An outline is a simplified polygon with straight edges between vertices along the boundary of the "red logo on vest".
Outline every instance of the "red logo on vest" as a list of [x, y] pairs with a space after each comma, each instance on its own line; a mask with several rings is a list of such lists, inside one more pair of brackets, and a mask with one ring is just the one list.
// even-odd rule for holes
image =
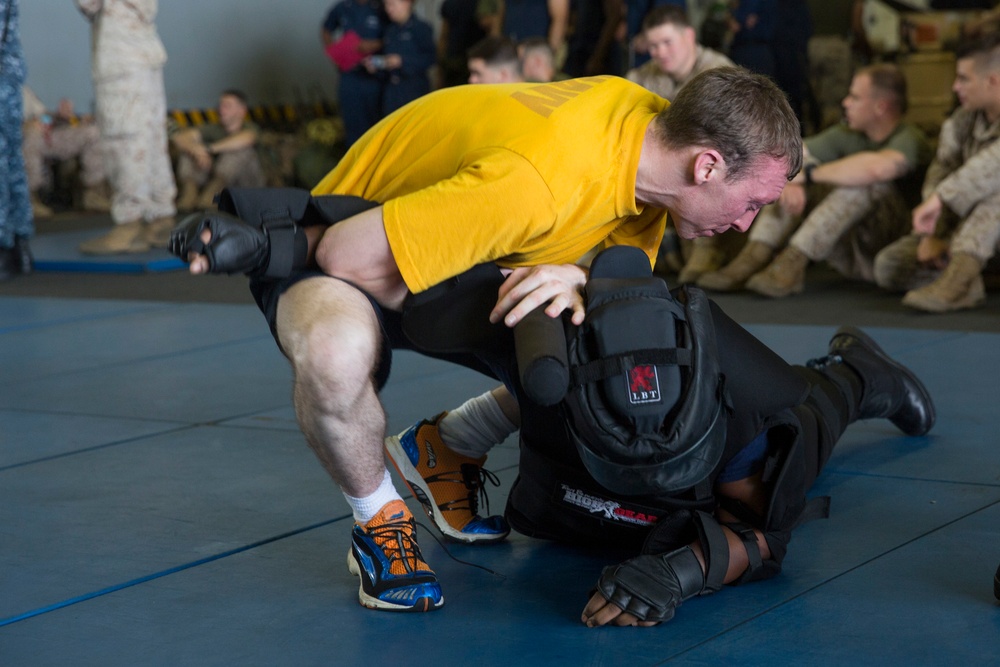
[[660, 389], [655, 365], [643, 365], [630, 368], [627, 375], [630, 403], [637, 404], [655, 402], [660, 401]]

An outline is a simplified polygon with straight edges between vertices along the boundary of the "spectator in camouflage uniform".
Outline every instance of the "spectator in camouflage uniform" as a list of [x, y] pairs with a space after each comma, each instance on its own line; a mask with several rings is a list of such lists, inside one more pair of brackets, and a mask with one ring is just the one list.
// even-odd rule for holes
[[19, 33], [19, 8], [17, 0], [0, 0], [0, 280], [6, 280], [19, 273], [29, 273], [33, 265], [28, 241], [34, 232], [24, 164], [21, 150], [23, 113], [22, 87], [26, 73]]
[[[932, 152], [921, 130], [902, 120], [907, 108], [906, 81], [897, 66], [880, 63], [857, 71], [843, 105], [847, 125], [834, 126], [804, 141], [805, 169], [786, 186], [778, 202], [764, 209], [751, 228], [748, 243], [734, 261], [719, 271], [703, 275], [697, 283], [708, 290], [729, 291], [744, 287], [768, 297], [783, 297], [804, 291], [806, 269], [810, 261], [826, 261], [847, 278], [873, 281], [873, 260], [878, 251], [907, 232], [909, 210], [919, 199], [919, 187]], [[787, 247], [775, 256], [787, 240]]]
[[238, 90], [230, 89], [221, 93], [218, 106], [219, 122], [180, 130], [171, 135], [171, 141], [180, 152], [177, 167], [177, 179], [181, 189], [176, 208], [183, 210], [211, 207], [216, 194], [225, 187], [263, 187], [266, 180], [256, 148], [260, 130], [248, 117], [248, 107], [246, 95]]
[[32, 207], [36, 218], [50, 217], [53, 211], [41, 201], [40, 192], [52, 186], [52, 175], [47, 161], [53, 160], [64, 161], [78, 158], [80, 167], [80, 180], [84, 188], [81, 203], [85, 210], [107, 212], [111, 206], [106, 193], [106, 181], [103, 155], [99, 129], [91, 119], [77, 119], [71, 102], [66, 99], [61, 100], [57, 110], [50, 112], [27, 85], [24, 89], [24, 127], [23, 150]]
[[956, 77], [953, 87], [961, 105], [943, 125], [936, 155], [928, 171], [923, 187], [924, 201], [912, 212], [912, 232], [878, 254], [875, 265], [875, 280], [882, 288], [895, 291], [909, 290], [903, 298], [903, 304], [923, 311], [942, 312], [975, 307], [985, 303], [985, 290], [981, 274], [984, 265], [996, 252], [1000, 235], [1000, 68], [1000, 35], [995, 33], [962, 45], [957, 51]]
[[166, 102], [162, 71], [167, 56], [154, 24], [158, 7], [157, 0], [73, 0], [92, 26], [92, 72], [95, 90], [97, 119], [105, 149], [106, 165], [113, 190], [111, 214], [115, 226], [109, 234], [81, 243], [80, 252], [97, 255], [144, 252], [154, 245], [165, 245], [174, 223], [176, 189], [168, 151], [166, 124]]
[[[733, 66], [733, 62], [725, 55], [699, 44], [684, 8], [676, 5], [661, 5], [650, 10], [643, 21], [643, 36], [652, 59], [629, 71], [625, 77], [668, 100], [673, 100], [680, 88], [697, 74], [716, 67]], [[679, 281], [685, 283], [694, 281], [702, 274], [719, 268], [727, 258], [722, 240], [716, 236], [697, 239], [690, 243], [688, 260], [685, 264], [680, 256], [681, 243], [672, 227], [667, 227], [657, 263], [659, 268], [680, 272]]]

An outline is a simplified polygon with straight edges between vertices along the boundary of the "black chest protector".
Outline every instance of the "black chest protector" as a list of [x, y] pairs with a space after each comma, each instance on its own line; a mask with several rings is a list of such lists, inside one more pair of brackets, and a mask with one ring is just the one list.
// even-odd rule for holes
[[[552, 376], [541, 382], [532, 360], [523, 358], [526, 341], [519, 331], [516, 336], [521, 377], [526, 394], [544, 403], [559, 397], [565, 409], [569, 436], [589, 474], [606, 489], [622, 495], [667, 495], [688, 489], [706, 480], [719, 463], [726, 445], [727, 402], [724, 379], [719, 367], [714, 326], [707, 297], [697, 288], [681, 288], [674, 297], [662, 280], [652, 275], [645, 252], [621, 245], [604, 251], [594, 259], [586, 289], [586, 321], [580, 326], [566, 325], [564, 341], [555, 340], [555, 349], [565, 345], [566, 384]], [[560, 398], [558, 386], [565, 388]]]

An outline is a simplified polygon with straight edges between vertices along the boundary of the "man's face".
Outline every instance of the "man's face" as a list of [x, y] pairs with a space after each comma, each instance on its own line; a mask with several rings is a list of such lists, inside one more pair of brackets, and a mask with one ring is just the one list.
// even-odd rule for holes
[[473, 84], [504, 83], [510, 80], [503, 69], [490, 67], [485, 60], [478, 58], [473, 58], [468, 60], [468, 67], [470, 74], [468, 83]]
[[952, 89], [958, 98], [962, 107], [969, 111], [979, 111], [997, 104], [998, 89], [995, 83], [996, 76], [991, 74], [988, 70], [979, 66], [974, 58], [964, 58], [958, 60], [956, 64], [956, 76]]
[[651, 58], [662, 71], [673, 78], [682, 78], [688, 74], [691, 67], [696, 47], [695, 37], [693, 29], [672, 24], [664, 24], [647, 30], [645, 34]]
[[745, 170], [742, 179], [729, 181], [720, 179], [694, 188], [693, 193], [680, 204], [671, 208], [670, 213], [678, 233], [681, 237], [689, 239], [720, 234], [733, 228], [745, 233], [762, 207], [777, 201], [787, 181], [787, 163], [783, 160], [763, 156], [754, 166]]
[[411, 0], [384, 0], [383, 5], [386, 14], [391, 21], [397, 24], [402, 24], [406, 22], [412, 14], [412, 5]]
[[842, 106], [847, 124], [851, 129], [861, 132], [868, 130], [876, 119], [876, 106], [881, 100], [877, 90], [873, 87], [869, 76], [865, 74], [854, 76], [847, 95], [842, 102]]
[[245, 118], [247, 112], [247, 108], [238, 97], [231, 95], [221, 95], [219, 102], [219, 116], [222, 125], [227, 128], [240, 126]]

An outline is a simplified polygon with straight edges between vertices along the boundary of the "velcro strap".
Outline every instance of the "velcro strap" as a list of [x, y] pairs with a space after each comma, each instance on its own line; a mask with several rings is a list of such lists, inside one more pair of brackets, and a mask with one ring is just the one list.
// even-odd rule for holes
[[630, 369], [640, 365], [650, 364], [655, 365], [690, 366], [692, 358], [691, 350], [683, 348], [660, 348], [658, 349], [644, 349], [609, 355], [572, 368], [571, 373], [571, 386], [576, 387], [602, 380], [625, 373]]
[[730, 561], [728, 541], [722, 528], [712, 515], [697, 510], [694, 515], [695, 524], [698, 530], [701, 541], [702, 550], [706, 563], [706, 572], [704, 578], [704, 590], [702, 594], [716, 592], [723, 587]]
[[288, 277], [294, 272], [305, 268], [308, 252], [308, 243], [305, 235], [292, 220], [286, 217], [282, 217], [277, 219], [265, 220], [262, 226], [269, 239], [269, 255], [264, 277], [272, 279]]
[[733, 584], [740, 584], [756, 580], [758, 574], [763, 569], [763, 560], [761, 555], [755, 530], [750, 526], [743, 523], [736, 522], [724, 524], [739, 537], [746, 551], [749, 563], [746, 571]]

